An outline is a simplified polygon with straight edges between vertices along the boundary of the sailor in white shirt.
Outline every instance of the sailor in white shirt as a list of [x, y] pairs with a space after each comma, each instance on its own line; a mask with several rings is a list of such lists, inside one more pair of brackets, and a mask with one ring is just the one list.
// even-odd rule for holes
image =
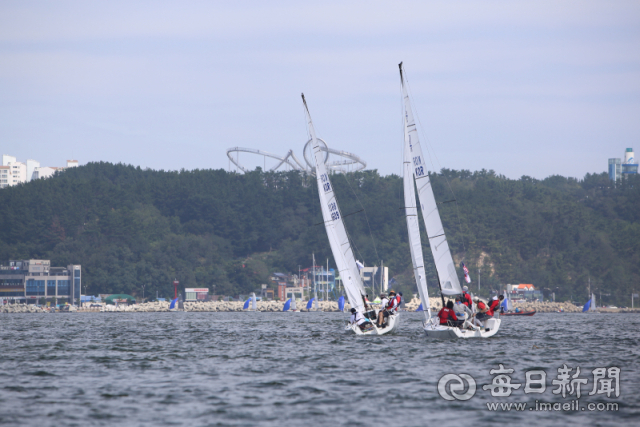
[[352, 308], [351, 311], [352, 315], [351, 316], [350, 323], [352, 324], [356, 324], [361, 327], [366, 321], [366, 320], [362, 313], [358, 312], [357, 312], [355, 308]]
[[383, 313], [389, 302], [389, 299], [387, 298], [385, 293], [381, 293], [380, 296], [381, 302], [380, 309], [378, 313], [378, 319], [377, 326], [379, 327], [383, 324], [384, 317]]

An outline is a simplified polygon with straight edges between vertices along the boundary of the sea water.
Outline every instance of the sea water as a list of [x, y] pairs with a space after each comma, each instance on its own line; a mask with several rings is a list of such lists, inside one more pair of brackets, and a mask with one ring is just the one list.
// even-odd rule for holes
[[[422, 313], [402, 313], [402, 323], [397, 334], [378, 337], [356, 335], [342, 331], [347, 314], [337, 313], [73, 313], [0, 315], [0, 424], [45, 426], [88, 425], [151, 426], [163, 425], [214, 426], [348, 425], [357, 426], [491, 425], [502, 420], [510, 424], [565, 425], [640, 425], [640, 316], [635, 314], [537, 314], [532, 317], [503, 317], [500, 333], [489, 339], [439, 341], [429, 340], [421, 330]], [[577, 400], [577, 386], [581, 386], [581, 397]], [[527, 406], [508, 408], [516, 402]], [[572, 395], [568, 386], [574, 379]]]

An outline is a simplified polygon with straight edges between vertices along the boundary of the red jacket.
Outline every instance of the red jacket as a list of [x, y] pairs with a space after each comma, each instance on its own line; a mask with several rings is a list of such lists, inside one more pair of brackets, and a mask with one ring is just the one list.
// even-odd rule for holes
[[463, 292], [463, 299], [462, 303], [466, 305], [467, 307], [472, 308], [473, 304], [470, 294]]
[[455, 315], [454, 311], [445, 307], [439, 311], [438, 316], [440, 319], [440, 324], [442, 325], [446, 325], [449, 320], [452, 321], [456, 321], [458, 320], [456, 315]]
[[478, 311], [479, 312], [483, 312], [487, 307], [482, 301], [479, 301], [477, 305]]
[[500, 304], [500, 300], [499, 299], [497, 300], [492, 300], [489, 307], [488, 311], [485, 313], [489, 316], [493, 316], [494, 314], [494, 310], [498, 308]]

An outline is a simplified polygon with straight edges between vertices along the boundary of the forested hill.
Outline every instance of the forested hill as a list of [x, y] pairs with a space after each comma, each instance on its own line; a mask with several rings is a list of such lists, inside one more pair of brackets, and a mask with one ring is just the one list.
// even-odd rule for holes
[[[81, 167], [68, 169], [52, 178], [0, 190], [0, 260], [38, 258], [51, 259], [52, 265], [83, 264], [83, 281], [90, 294], [120, 292], [141, 295], [144, 284], [146, 294], [169, 295], [173, 278], [188, 286], [214, 287], [215, 294], [232, 294], [251, 292], [275, 270], [293, 272], [310, 265], [312, 251], [321, 265], [331, 256], [321, 217], [315, 180], [296, 173], [264, 173], [259, 170], [243, 175], [217, 170], [203, 170], [172, 172], [147, 170], [118, 164], [94, 163]], [[482, 289], [509, 283], [527, 283], [556, 292], [558, 299], [586, 300], [588, 277], [606, 302], [629, 305], [631, 290], [640, 291], [640, 182], [633, 178], [614, 189], [605, 174], [587, 175], [582, 181], [555, 176], [540, 181], [526, 177], [514, 181], [487, 171], [474, 172], [445, 170], [431, 176], [436, 197], [439, 205], [456, 263], [464, 259], [476, 284], [478, 267], [482, 269]], [[401, 177], [394, 175], [383, 177], [373, 170], [332, 177], [348, 230], [355, 245], [356, 257], [370, 265], [383, 261], [404, 291], [414, 289], [404, 215]], [[430, 286], [437, 282], [424, 231], [423, 241]]]

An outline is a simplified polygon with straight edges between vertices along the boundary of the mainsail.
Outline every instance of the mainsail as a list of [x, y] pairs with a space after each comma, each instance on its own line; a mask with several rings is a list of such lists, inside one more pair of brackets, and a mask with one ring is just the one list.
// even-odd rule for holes
[[400, 68], [401, 81], [404, 101], [405, 132], [409, 149], [410, 167], [412, 168], [418, 192], [421, 210], [423, 215], [429, 241], [439, 278], [441, 291], [445, 295], [453, 295], [462, 293], [459, 281], [438, 210], [423, 154], [421, 148], [408, 94], [403, 75], [402, 62]]
[[422, 304], [422, 308], [426, 307], [425, 316], [431, 317], [431, 313], [425, 272], [421, 242], [418, 216], [418, 212], [416, 204], [413, 169], [406, 122], [404, 128], [404, 148], [403, 175], [404, 193], [405, 213], [407, 224], [410, 249], [416, 282]]
[[302, 97], [308, 122], [309, 132], [311, 136], [318, 190], [323, 219], [333, 255], [345, 288], [350, 305], [359, 312], [364, 312], [364, 298], [365, 292], [360, 278], [359, 273], [338, 205], [324, 162], [324, 154], [319, 145], [304, 95]]

